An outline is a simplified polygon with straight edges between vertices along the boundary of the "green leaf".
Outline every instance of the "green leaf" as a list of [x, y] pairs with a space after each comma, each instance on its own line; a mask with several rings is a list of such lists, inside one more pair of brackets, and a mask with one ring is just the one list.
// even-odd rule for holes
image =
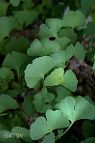
[[42, 39], [41, 42], [37, 39], [35, 39], [32, 43], [30, 47], [27, 51], [27, 54], [30, 56], [37, 56], [48, 55], [56, 52], [60, 49], [60, 45], [56, 42], [55, 41], [51, 41], [48, 39]]
[[7, 67], [11, 69], [15, 69], [18, 73], [19, 72], [21, 65], [29, 60], [28, 56], [27, 56], [24, 54], [17, 52], [12, 52], [11, 54], [7, 54], [7, 55], [4, 60], [3, 62], [3, 66]]
[[53, 107], [50, 105], [50, 101], [51, 103], [54, 98], [54, 94], [53, 94], [49, 92], [48, 92], [46, 88], [43, 88], [42, 91], [35, 95], [34, 98], [33, 103], [35, 108], [37, 112], [44, 113], [48, 110], [46, 109], [50, 109]]
[[6, 110], [10, 109], [14, 109], [18, 108], [18, 105], [16, 101], [11, 97], [7, 95], [2, 94], [1, 96], [0, 94], [0, 113], [1, 113]]
[[63, 51], [59, 51], [50, 55], [54, 60], [56, 63], [56, 67], [58, 67], [62, 66], [64, 69], [67, 59], [67, 54], [65, 50]]
[[72, 70], [69, 70], [64, 74], [63, 81], [62, 85], [66, 88], [72, 91], [72, 92], [76, 91], [77, 87], [78, 81], [75, 75]]
[[49, 133], [51, 134], [46, 135], [41, 143], [55, 143], [55, 137], [54, 133]]
[[66, 57], [67, 61], [74, 56], [75, 56], [75, 48], [73, 44], [70, 44], [66, 49]]
[[25, 74], [25, 80], [27, 84], [27, 86], [31, 88], [35, 88], [42, 79], [44, 79], [44, 75], [50, 71], [55, 65], [55, 63], [53, 59], [51, 57], [47, 56], [42, 56], [44, 57], [40, 57], [33, 60], [32, 64], [30, 64], [26, 67]]
[[61, 85], [63, 82], [63, 76], [64, 72], [63, 68], [58, 68], [56, 69], [50, 73], [44, 81], [44, 85], [47, 86], [52, 86]]
[[38, 16], [36, 11], [22, 10], [23, 11], [19, 10], [21, 11], [16, 11], [14, 12], [14, 16], [21, 25], [22, 27], [25, 23], [25, 26], [27, 26], [33, 22], [37, 17]]
[[3, 16], [5, 17], [0, 17], [0, 41], [2, 41], [5, 37], [9, 37], [8, 36], [12, 29], [13, 30], [17, 25], [17, 23], [14, 18], [10, 17], [9, 17]]
[[35, 121], [35, 122], [31, 124], [30, 129], [30, 135], [32, 139], [33, 140], [37, 140], [41, 138], [48, 133], [49, 133], [49, 131], [47, 127], [47, 123], [45, 118], [43, 117], [38, 117]]
[[85, 141], [81, 141], [81, 143], [94, 143], [95, 141], [95, 137], [89, 137], [91, 138], [87, 138]]
[[66, 46], [72, 41], [68, 38], [64, 37], [65, 38], [58, 38], [57, 37], [56, 42], [58, 42], [58, 44], [62, 47], [60, 49], [62, 50], [66, 48]]
[[29, 129], [22, 127], [17, 126], [13, 128], [12, 127], [12, 131], [13, 137], [19, 138], [28, 142], [32, 141], [31, 140], [30, 137], [30, 133]]
[[67, 28], [60, 29], [58, 33], [58, 37], [61, 38], [65, 38], [65, 37], [69, 38], [72, 42], [75, 42], [77, 38], [77, 36], [74, 30], [74, 29], [69, 28], [65, 27]]
[[80, 27], [85, 25], [86, 19], [84, 15], [81, 11], [77, 10], [78, 11], [71, 11], [63, 17], [63, 22], [62, 26], [65, 27], [70, 27], [75, 28]]
[[0, 16], [5, 16], [6, 15], [9, 4], [9, 3], [3, 0], [0, 0]]
[[4, 67], [3, 67], [1, 68], [0, 69], [0, 78], [5, 80], [10, 81], [12, 79], [14, 79], [14, 75], [12, 71], [8, 68]]
[[60, 113], [62, 112], [58, 110], [52, 111], [54, 110], [47, 110], [46, 115], [47, 121], [47, 125], [50, 132], [51, 132], [55, 129], [65, 128], [69, 126], [69, 122], [67, 118], [64, 114]]
[[51, 33], [53, 33], [51, 34], [55, 36], [53, 37], [57, 37], [57, 33], [62, 26], [62, 20], [57, 18], [51, 18], [49, 19], [50, 18], [46, 19], [46, 23], [49, 28]]
[[61, 85], [70, 90], [74, 92], [74, 90], [75, 92], [77, 88], [77, 84], [78, 82], [75, 75], [72, 70], [68, 70], [64, 75], [64, 71], [63, 68], [58, 68], [56, 69], [50, 73], [44, 81], [44, 85], [47, 86], [54, 86]]
[[27, 115], [32, 116], [33, 112], [34, 109], [32, 108], [34, 108], [32, 103], [33, 101], [33, 99], [31, 95], [30, 96], [28, 95], [29, 96], [24, 96], [24, 102], [22, 103], [24, 111], [25, 111]]
[[2, 45], [2, 50], [1, 51], [5, 54], [11, 53], [13, 51], [21, 52], [22, 53], [26, 53], [27, 49], [29, 46], [30, 45], [28, 40], [25, 38], [21, 36], [17, 38], [15, 37], [10, 38], [9, 40], [4, 47]]
[[16, 7], [19, 6], [19, 5], [22, 0], [9, 0], [12, 6]]
[[0, 141], [2, 141], [2, 142], [6, 140], [11, 137], [11, 132], [10, 132], [6, 130], [0, 130]]
[[84, 49], [83, 45], [78, 42], [77, 42], [75, 46], [75, 57], [79, 57], [77, 58], [84, 60], [86, 54], [86, 50]]
[[89, 0], [91, 1], [83, 0], [81, 2], [81, 8], [82, 10], [86, 15], [94, 9], [95, 5], [95, 0]]
[[82, 126], [82, 131], [84, 135], [85, 138], [92, 137], [94, 137], [95, 135], [95, 131], [94, 133], [95, 127], [93, 126], [93, 122], [89, 121], [84, 121], [83, 125]]
[[41, 24], [39, 33], [39, 37], [42, 38], [55, 37], [57, 37], [57, 33], [61, 27], [62, 25], [62, 20], [57, 18], [50, 18], [52, 19], [47, 19], [46, 22], [46, 24]]
[[65, 88], [60, 86], [56, 87], [55, 90], [57, 95], [55, 101], [59, 102], [60, 101], [66, 97], [66, 96], [70, 96], [71, 94], [72, 93]]
[[52, 93], [48, 92], [46, 88], [44, 87], [42, 90], [42, 95], [45, 103], [49, 103], [53, 101], [55, 97], [56, 96]]
[[78, 98], [68, 97], [67, 97], [60, 102], [61, 103], [56, 104], [56, 108], [60, 110], [60, 111], [66, 115], [67, 115], [68, 119], [73, 123], [78, 120], [83, 119], [88, 119], [92, 120], [95, 119], [95, 106], [91, 103], [89, 102], [84, 98], [80, 96], [76, 97]]

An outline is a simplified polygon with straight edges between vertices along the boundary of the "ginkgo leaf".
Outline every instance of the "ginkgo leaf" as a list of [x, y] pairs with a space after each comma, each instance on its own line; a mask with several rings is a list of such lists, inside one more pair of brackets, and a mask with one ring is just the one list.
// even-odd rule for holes
[[50, 132], [55, 129], [65, 128], [69, 126], [70, 124], [67, 118], [64, 114], [60, 113], [62, 112], [58, 110], [52, 111], [54, 110], [47, 110], [46, 115], [47, 121], [47, 125]]
[[57, 38], [56, 40], [59, 44], [61, 48], [59, 49], [65, 49], [65, 48], [71, 41], [69, 38], [65, 37], [63, 38]]
[[55, 143], [55, 137], [54, 133], [49, 133], [51, 134], [46, 135], [41, 143]]
[[13, 73], [9, 68], [3, 67], [1, 68], [0, 69], [0, 78], [8, 81], [14, 78], [14, 74]]
[[95, 141], [95, 137], [90, 137], [88, 138], [83, 141], [80, 142], [82, 143], [94, 143]]
[[37, 93], [34, 97], [33, 104], [37, 112], [45, 113], [47, 110], [48, 109], [52, 109], [52, 106], [50, 104], [54, 99], [55, 95], [52, 93], [48, 92], [46, 88], [44, 87], [41, 92]]
[[44, 81], [44, 85], [46, 86], [50, 86], [61, 85], [63, 82], [63, 76], [64, 72], [63, 68], [58, 68], [56, 69], [49, 74], [51, 75], [48, 75], [46, 79]]
[[49, 72], [53, 67], [54, 69], [55, 64], [54, 60], [50, 57], [48, 56], [42, 56], [44, 57], [40, 57], [33, 60], [32, 64], [30, 64], [26, 67], [25, 74], [25, 79], [28, 87], [33, 88], [35, 88], [40, 81], [40, 80], [44, 79], [44, 75]]
[[18, 108], [18, 105], [16, 101], [11, 97], [7, 95], [3, 94], [1, 95], [0, 96], [0, 113], [1, 113], [6, 110], [10, 109], [14, 109]]
[[9, 4], [9, 3], [3, 0], [0, 0], [0, 16], [5, 16], [6, 15]]
[[17, 25], [17, 23], [14, 18], [10, 17], [9, 17], [3, 16], [5, 17], [0, 17], [0, 41], [2, 41], [5, 37], [9, 37], [8, 36], [12, 29], [13, 30]]
[[62, 25], [62, 20], [57, 18], [48, 18], [47, 20], [46, 18], [46, 23], [50, 30], [52, 34], [53, 35], [55, 36], [53, 37], [57, 37], [57, 33], [61, 27]]
[[17, 137], [22, 139], [23, 140], [28, 141], [26, 142], [31, 141], [30, 136], [30, 130], [26, 128], [18, 126], [14, 126], [16, 127], [12, 128], [12, 131], [11, 129], [13, 136], [16, 136], [17, 134]]
[[49, 28], [46, 24], [42, 24], [40, 25], [39, 36], [41, 39], [44, 38], [52, 37], [52, 34]]
[[46, 24], [42, 24], [40, 27], [39, 36], [41, 38], [56, 37], [57, 37], [57, 33], [61, 27], [62, 25], [62, 20], [57, 18], [50, 18], [52, 19], [47, 19], [46, 22]]
[[88, 119], [92, 120], [95, 119], [95, 106], [87, 100], [84, 98], [80, 96], [76, 97], [78, 98], [71, 97], [67, 97], [60, 102], [61, 103], [56, 104], [56, 108], [60, 110], [60, 111], [66, 115], [67, 115], [68, 119], [73, 123], [78, 120], [83, 119]]
[[31, 10], [25, 10], [27, 9], [24, 10], [20, 11], [22, 10], [16, 11], [14, 12], [14, 16], [21, 25], [22, 27], [25, 23], [26, 26], [32, 23], [37, 17], [38, 16], [36, 11], [31, 11], [33, 10], [29, 11]]
[[64, 69], [67, 59], [67, 54], [65, 50], [63, 51], [59, 51], [50, 55], [54, 60], [56, 63], [57, 68], [58, 67], [62, 66]]
[[37, 39], [35, 39], [32, 43], [30, 47], [29, 49], [28, 47], [27, 54], [30, 56], [43, 56], [51, 54], [56, 52], [60, 49], [60, 45], [56, 42], [55, 41], [51, 41], [48, 39], [43, 39], [40, 41]]
[[75, 46], [75, 57], [79, 57], [77, 58], [84, 60], [86, 52], [86, 51], [83, 46], [83, 45], [78, 42], [77, 42]]
[[62, 85], [66, 88], [72, 91], [72, 92], [76, 91], [77, 87], [78, 80], [77, 79], [75, 75], [72, 70], [67, 70], [69, 71], [65, 72], [63, 79], [63, 81]]
[[20, 4], [21, 3], [19, 2], [23, 0], [9, 0], [12, 5], [16, 7]]
[[67, 37], [68, 38], [73, 42], [75, 42], [77, 38], [77, 35], [74, 30], [75, 29], [69, 28], [65, 27], [67, 28], [61, 28], [58, 32], [58, 36], [59, 38], [63, 38]]
[[35, 122], [31, 124], [30, 129], [30, 136], [32, 139], [33, 140], [37, 140], [41, 138], [46, 134], [50, 132], [49, 131], [47, 127], [47, 123], [45, 118], [43, 117], [38, 117], [35, 121]]
[[86, 25], [85, 24], [86, 19], [84, 15], [81, 11], [77, 10], [78, 11], [71, 11], [66, 14], [63, 18], [63, 22], [62, 26], [65, 27], [70, 27], [74, 28], [82, 26]]
[[29, 59], [30, 58], [26, 55], [22, 53], [18, 52], [12, 52], [11, 54], [7, 54], [7, 55], [4, 60], [3, 62], [3, 66], [7, 67], [11, 69], [16, 69], [14, 70], [19, 71], [20, 68], [23, 63], [28, 61]]

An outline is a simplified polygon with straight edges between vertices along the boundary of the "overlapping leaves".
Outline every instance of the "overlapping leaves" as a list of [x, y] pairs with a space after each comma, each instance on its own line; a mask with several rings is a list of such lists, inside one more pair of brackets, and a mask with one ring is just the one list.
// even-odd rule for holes
[[44, 56], [37, 58], [33, 60], [32, 64], [30, 64], [26, 67], [25, 74], [25, 79], [28, 87], [33, 88], [35, 88], [39, 83], [42, 79], [44, 79], [45, 74], [48, 73], [51, 69], [55, 67], [55, 63], [53, 59], [51, 57], [47, 56]]
[[[80, 96], [76, 97], [78, 98], [70, 97], [69, 96], [67, 97], [61, 101], [62, 102], [57, 103], [56, 108], [59, 109], [54, 111], [52, 110], [47, 110], [46, 115], [46, 119], [43, 117], [38, 117], [35, 121], [35, 122], [31, 124], [30, 131], [31, 138], [34, 140], [36, 140], [41, 138], [45, 135], [52, 132], [54, 129], [65, 128], [69, 126], [70, 129], [70, 126], [76, 121], [82, 119], [88, 119], [92, 120], [95, 119], [95, 106], [87, 100], [84, 98]], [[71, 125], [70, 125], [69, 121], [71, 121]]]

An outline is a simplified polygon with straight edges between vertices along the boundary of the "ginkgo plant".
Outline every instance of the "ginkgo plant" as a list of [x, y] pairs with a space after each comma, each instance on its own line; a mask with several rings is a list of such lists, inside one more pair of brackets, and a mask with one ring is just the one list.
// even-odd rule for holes
[[[11, 142], [13, 143], [17, 142], [22, 143], [33, 143], [37, 142], [46, 143], [56, 143], [62, 136], [63, 138], [76, 121], [83, 119], [91, 120], [95, 120], [95, 106], [92, 101], [92, 100], [77, 94], [78, 80], [76, 75], [73, 70], [69, 68], [69, 61], [74, 58], [81, 60], [84, 60], [86, 55], [86, 51], [80, 41], [78, 41], [77, 33], [84, 29], [86, 23], [86, 19], [84, 15], [81, 11], [77, 10], [78, 11], [71, 11], [61, 19], [62, 18], [48, 18], [45, 22], [40, 25], [39, 34], [38, 32], [39, 37], [32, 42], [27, 50], [27, 54], [14, 51], [7, 54], [4, 60], [0, 69], [0, 86], [1, 90], [0, 101], [0, 116], [4, 116], [9, 115], [10, 122], [7, 123], [12, 125], [7, 128], [4, 124], [0, 124], [0, 137], [0, 141], [3, 143], [7, 143]], [[10, 3], [15, 6], [19, 4], [22, 0], [14, 1], [10, 0]], [[27, 125], [20, 121], [19, 117], [24, 118], [25, 123], [27, 122]], [[22, 13], [19, 18], [19, 13], [14, 13], [16, 17], [20, 20]], [[86, 140], [93, 140], [93, 138], [89, 138]], [[9, 42], [9, 47], [13, 43]], [[17, 42], [14, 38], [13, 42]], [[17, 100], [17, 99], [21, 98], [21, 101]], [[27, 15], [27, 11], [25, 11], [26, 16]], [[10, 115], [8, 111], [12, 112]], [[11, 91], [9, 88], [10, 85]], [[20, 21], [22, 25], [22, 21]], [[16, 79], [17, 81], [13, 80]]]
[[[32, 140], [34, 140], [43, 139], [42, 143], [50, 143], [48, 142], [54, 143], [65, 134], [76, 121], [81, 119], [85, 119], [94, 120], [95, 118], [95, 106], [86, 99], [80, 96], [74, 97], [72, 92], [75, 92], [77, 89], [78, 82], [77, 78], [75, 74], [71, 69], [67, 69], [68, 61], [73, 57], [83, 60], [84, 60], [86, 52], [80, 42], [75, 39], [75, 40], [71, 40], [75, 38], [75, 29], [79, 30], [82, 29], [85, 24], [85, 16], [80, 12], [82, 11], [71, 11], [61, 19], [55, 18], [45, 20], [45, 24], [41, 24], [39, 32], [39, 39], [35, 39], [30, 46], [27, 51], [28, 56], [30, 56], [33, 58], [32, 62], [28, 65], [27, 66], [25, 70], [25, 79], [26, 83], [29, 88], [33, 88], [36, 90], [42, 89], [40, 92], [35, 95], [34, 96], [34, 103], [33, 103], [36, 110], [41, 113], [45, 113], [45, 116], [41, 116], [36, 119], [31, 125], [30, 128], [30, 136]], [[54, 134], [55, 132], [53, 131], [61, 129], [63, 130], [58, 135]], [[59, 93], [56, 98], [55, 92], [58, 87], [59, 89]], [[63, 96], [59, 101], [57, 101], [59, 94], [63, 94]], [[65, 97], [65, 93], [64, 89], [69, 92], [68, 93]], [[48, 101], [44, 102], [46, 98], [49, 98], [49, 103]], [[60, 91], [60, 87], [63, 88], [63, 93]], [[71, 31], [74, 38], [70, 37], [71, 33]], [[65, 31], [66, 34], [66, 29], [68, 31], [66, 35], [64, 32]]]

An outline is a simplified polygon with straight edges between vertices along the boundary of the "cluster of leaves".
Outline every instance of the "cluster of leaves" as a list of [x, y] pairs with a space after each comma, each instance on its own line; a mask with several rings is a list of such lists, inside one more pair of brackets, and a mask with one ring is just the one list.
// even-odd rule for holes
[[[40, 16], [40, 20], [44, 18], [43, 17], [42, 14], [44, 9], [46, 8], [46, 13], [45, 11], [44, 17], [45, 17], [49, 14], [47, 13], [49, 8], [52, 8], [52, 6], [54, 3], [53, 1], [49, 0], [50, 1], [46, 0], [47, 1], [42, 0], [42, 2], [38, 3], [34, 1], [30, 0], [7, 0], [9, 1], [5, 0], [0, 0], [0, 47], [2, 47], [2, 44], [7, 42], [6, 41], [5, 39], [1, 44], [1, 42], [4, 38], [9, 37], [9, 33], [13, 30], [20, 30], [24, 28], [22, 27], [26, 27], [30, 25]], [[58, 7], [60, 9], [58, 17], [59, 16], [61, 16], [62, 11], [64, 7], [63, 4], [58, 3], [58, 4], [56, 2], [55, 6], [56, 8]], [[51, 16], [55, 16], [53, 14], [54, 9], [52, 10], [51, 11]], [[0, 52], [4, 52], [6, 51], [2, 51], [4, 50], [0, 48]], [[11, 39], [11, 41], [12, 43], [14, 39]], [[24, 40], [25, 39], [21, 40], [24, 41]], [[8, 49], [5, 50], [8, 51]]]
[[[39, 13], [42, 13], [43, 7], [46, 5], [47, 9], [52, 8], [53, 1], [43, 1], [35, 7], [34, 2], [30, 0], [12, 0], [8, 1], [2, 0], [0, 2], [4, 6], [0, 11], [1, 18], [0, 23], [0, 53], [6, 54], [4, 59], [0, 68], [0, 141], [3, 143], [16, 143], [14, 142], [23, 143], [28, 143], [26, 142], [34, 143], [38, 140], [43, 143], [54, 143], [58, 141], [73, 125], [76, 121], [82, 119], [95, 120], [95, 106], [93, 102], [89, 99], [84, 98], [80, 96], [73, 96], [75, 91], [77, 90], [78, 81], [76, 75], [72, 70], [67, 68], [69, 60], [74, 57], [79, 59], [84, 60], [86, 53], [81, 43], [77, 39], [77, 33], [74, 31], [81, 31], [85, 25], [86, 18], [80, 10], [75, 11], [71, 11], [61, 19], [62, 18], [50, 18], [46, 19], [45, 23], [40, 25], [40, 29], [38, 34], [39, 38], [33, 41], [29, 47], [29, 41], [25, 38], [21, 37], [17, 40], [14, 36], [10, 39], [5, 39], [9, 34], [11, 30], [16, 29], [20, 29], [24, 26], [28, 26], [30, 24], [38, 17]], [[95, 138], [86, 131], [85, 130], [87, 127], [88, 123], [91, 129], [93, 128], [91, 122], [83, 122], [85, 123], [82, 130], [85, 132], [85, 138], [89, 138], [84, 141], [80, 141], [83, 143], [93, 142]], [[5, 16], [8, 14], [8, 10], [11, 11], [11, 8], [14, 8], [13, 12], [11, 16]], [[73, 139], [69, 138], [68, 142], [73, 142]], [[52, 14], [53, 17], [53, 11]]]

